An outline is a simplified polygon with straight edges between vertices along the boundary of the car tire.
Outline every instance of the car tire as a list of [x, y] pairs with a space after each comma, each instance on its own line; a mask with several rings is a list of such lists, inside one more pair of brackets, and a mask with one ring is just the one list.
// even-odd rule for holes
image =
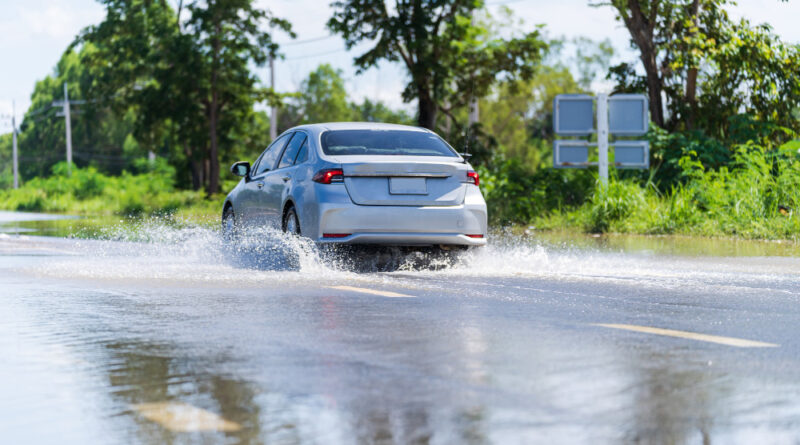
[[222, 222], [222, 236], [225, 241], [235, 241], [237, 237], [238, 228], [236, 222], [235, 214], [232, 206], [228, 206], [223, 213]]
[[282, 226], [284, 232], [299, 236], [301, 233], [300, 223], [295, 209], [292, 205], [285, 213]]

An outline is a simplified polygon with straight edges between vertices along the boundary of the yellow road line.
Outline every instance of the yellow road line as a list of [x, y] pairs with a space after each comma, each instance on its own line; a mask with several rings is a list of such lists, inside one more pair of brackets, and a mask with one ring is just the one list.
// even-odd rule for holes
[[603, 327], [667, 336], [708, 342], [737, 347], [777, 347], [780, 345], [756, 341], [727, 337], [703, 334], [674, 330], [634, 325], [620, 324], [604, 324], [600, 323], [594, 325]]
[[223, 418], [211, 412], [188, 404], [176, 402], [159, 402], [133, 405], [132, 408], [148, 420], [155, 422], [172, 431], [181, 432], [215, 431], [232, 432], [241, 430], [241, 425]]
[[357, 292], [381, 296], [392, 298], [415, 298], [415, 296], [386, 291], [372, 289], [366, 288], [362, 288], [342, 285], [340, 286], [328, 286], [329, 288], [334, 289], [340, 290]]

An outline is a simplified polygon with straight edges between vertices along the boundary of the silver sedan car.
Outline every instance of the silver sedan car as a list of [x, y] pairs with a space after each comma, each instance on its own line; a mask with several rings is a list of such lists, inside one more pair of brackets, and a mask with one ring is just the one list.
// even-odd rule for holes
[[436, 134], [426, 129], [399, 125], [372, 123], [326, 123], [299, 126], [284, 132], [262, 153], [252, 166], [247, 162], [238, 162], [231, 167], [231, 172], [243, 178], [225, 199], [222, 218], [224, 234], [231, 235], [238, 229], [249, 226], [267, 226], [306, 237], [323, 244], [362, 244], [388, 246], [480, 246], [486, 244], [487, 224], [487, 208], [479, 187], [479, 177], [467, 160]]

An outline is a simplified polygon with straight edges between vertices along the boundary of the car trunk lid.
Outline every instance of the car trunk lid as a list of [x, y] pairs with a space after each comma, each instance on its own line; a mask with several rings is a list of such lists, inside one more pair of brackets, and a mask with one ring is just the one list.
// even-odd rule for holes
[[423, 206], [454, 206], [463, 204], [466, 190], [466, 172], [468, 168], [465, 164], [453, 162], [450, 160], [439, 162], [431, 160], [427, 157], [422, 159], [418, 157], [403, 157], [403, 159], [380, 161], [354, 160], [343, 162], [344, 182], [348, 192], [354, 203], [362, 205]]

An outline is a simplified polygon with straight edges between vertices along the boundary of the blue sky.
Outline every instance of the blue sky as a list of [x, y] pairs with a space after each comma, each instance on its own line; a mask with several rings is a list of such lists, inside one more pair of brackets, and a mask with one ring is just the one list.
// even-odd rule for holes
[[[51, 73], [63, 50], [81, 29], [102, 20], [104, 12], [100, 4], [93, 0], [0, 0], [0, 115], [10, 115], [12, 100], [16, 102], [16, 113], [19, 119], [29, 105], [35, 82]], [[328, 63], [343, 70], [349, 93], [356, 101], [365, 98], [380, 99], [394, 106], [403, 106], [399, 94], [405, 82], [404, 74], [398, 66], [386, 63], [357, 77], [351, 65], [352, 57], [358, 54], [358, 48], [348, 53], [339, 37], [329, 37], [324, 25], [330, 15], [329, 0], [260, 0], [258, 4], [291, 21], [298, 36], [295, 42], [283, 48], [287, 59], [276, 63], [277, 88], [283, 91], [294, 91], [309, 72], [321, 63]], [[524, 20], [524, 27], [545, 24], [549, 35], [570, 37], [585, 36], [597, 40], [610, 38], [622, 58], [630, 59], [636, 56], [628, 50], [628, 33], [614, 19], [613, 13], [609, 7], [590, 7], [588, 0], [487, 0], [490, 10], [495, 12], [503, 5], [514, 9], [516, 18]], [[746, 17], [755, 23], [769, 23], [785, 41], [800, 43], [800, 1], [780, 2], [776, 0], [741, 0], [733, 10], [734, 17]], [[7, 121], [0, 118], [0, 133], [11, 132]], [[269, 72], [264, 68], [257, 70], [257, 75], [267, 82]], [[275, 39], [281, 42], [292, 42], [287, 36], [276, 35]], [[297, 43], [312, 39], [309, 43]]]

